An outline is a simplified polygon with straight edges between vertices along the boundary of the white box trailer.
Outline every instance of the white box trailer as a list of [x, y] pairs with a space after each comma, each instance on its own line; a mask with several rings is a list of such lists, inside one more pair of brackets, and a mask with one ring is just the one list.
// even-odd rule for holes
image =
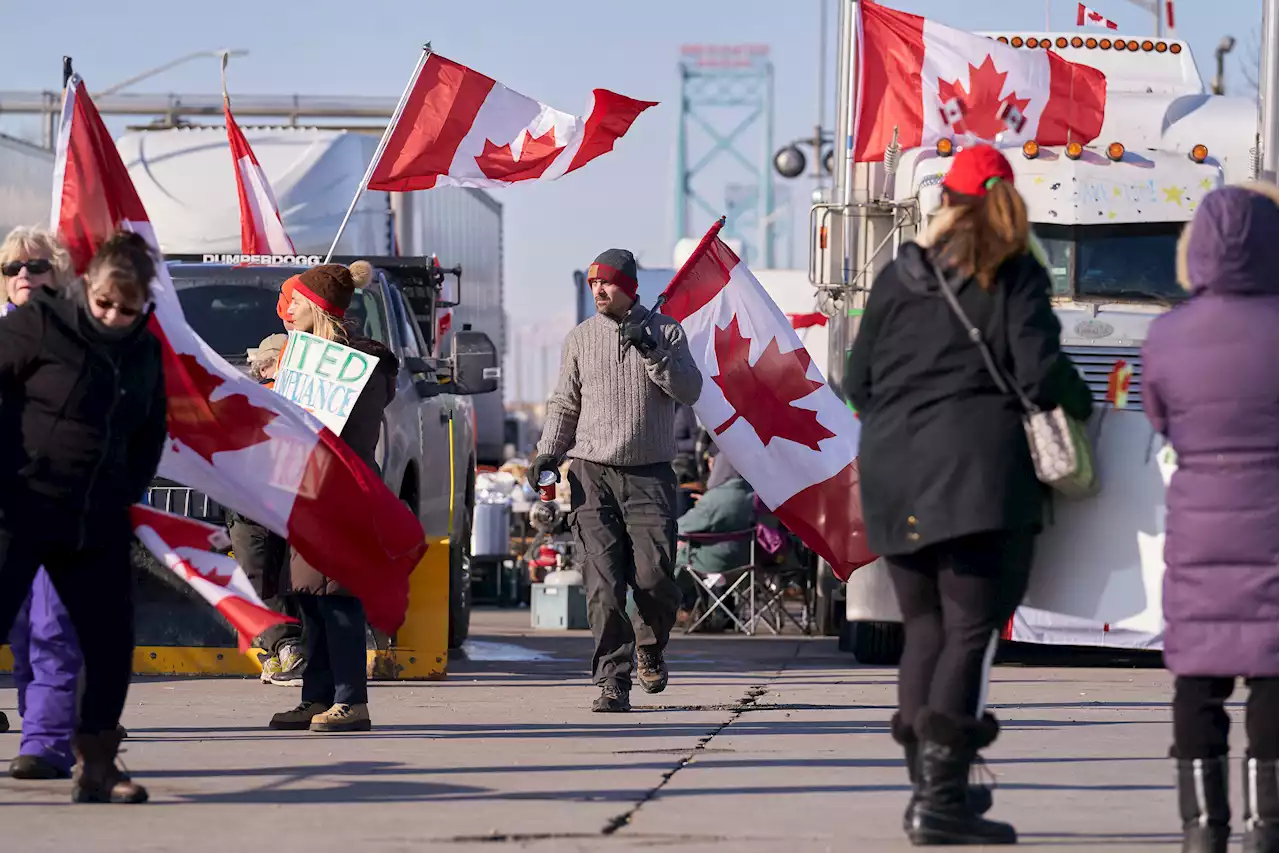
[[[437, 256], [444, 267], [462, 266], [461, 303], [454, 311], [452, 332], [469, 326], [488, 335], [498, 348], [500, 363], [505, 347], [505, 319], [503, 309], [502, 205], [482, 190], [441, 188], [408, 194], [377, 192], [364, 193], [336, 248], [335, 255], [402, 256]], [[168, 254], [239, 255], [240, 219], [234, 172], [225, 129], [219, 125], [130, 132], [117, 139], [117, 146], [156, 231], [162, 250]], [[273, 189], [285, 227], [299, 255], [324, 257], [379, 142], [375, 136], [352, 131], [291, 127], [243, 127], [243, 131]], [[481, 464], [501, 464], [504, 418], [502, 389], [475, 397], [477, 457]], [[319, 262], [308, 256], [302, 263]]]
[[15, 227], [36, 225], [48, 227], [51, 209], [54, 156], [52, 151], [0, 134], [0, 239]]

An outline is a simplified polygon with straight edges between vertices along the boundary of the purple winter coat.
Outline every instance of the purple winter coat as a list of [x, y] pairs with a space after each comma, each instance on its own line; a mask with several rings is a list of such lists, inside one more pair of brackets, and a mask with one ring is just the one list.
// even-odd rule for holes
[[1194, 296], [1153, 323], [1143, 351], [1143, 396], [1146, 413], [1157, 431], [1168, 438], [1179, 460], [1168, 491], [1163, 602], [1166, 624], [1164, 651], [1166, 665], [1175, 675], [1276, 677], [1280, 658], [1277, 471], [1280, 460], [1277, 350], [1280, 315], [1277, 233], [1280, 223], [1275, 195], [1233, 186], [1207, 194], [1179, 244], [1179, 278]]

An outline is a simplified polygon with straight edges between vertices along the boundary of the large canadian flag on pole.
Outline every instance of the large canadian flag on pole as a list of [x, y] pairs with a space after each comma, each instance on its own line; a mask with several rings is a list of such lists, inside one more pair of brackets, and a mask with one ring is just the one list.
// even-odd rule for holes
[[519, 93], [478, 72], [431, 52], [427, 47], [365, 179], [369, 190], [409, 192], [447, 185], [490, 189], [525, 181], [557, 179], [609, 151], [642, 112], [657, 103], [636, 100], [602, 89], [594, 89], [583, 118], [562, 112]]
[[247, 255], [294, 255], [295, 249], [283, 225], [276, 200], [269, 183], [250, 146], [232, 114], [226, 82], [226, 69], [228, 54], [224, 52], [222, 59], [222, 81], [225, 121], [235, 172], [240, 211], [241, 231], [241, 253]]
[[861, 0], [858, 45], [859, 68], [855, 116], [854, 160], [861, 163], [882, 159], [897, 127], [902, 148], [933, 144], [941, 137], [967, 133], [980, 140], [1018, 142], [1034, 140], [1044, 145], [1091, 142], [1101, 132], [1106, 102], [1106, 78], [1100, 70], [1070, 62], [1048, 50], [1011, 47], [993, 39], [938, 24], [923, 17], [890, 9], [869, 0]]
[[857, 466], [860, 423], [829, 387], [786, 317], [745, 265], [719, 237], [723, 219], [708, 232], [663, 293], [660, 310], [681, 323], [705, 381], [694, 411], [721, 450], [780, 521], [830, 564], [841, 580], [876, 557], [866, 549]]
[[136, 506], [131, 510], [135, 532], [141, 542], [176, 575], [188, 584], [237, 630], [240, 651], [247, 651], [252, 640], [274, 625], [298, 621], [265, 607], [245, 572], [233, 558], [222, 553], [229, 545], [226, 530], [199, 521], [163, 512], [144, 506]]
[[[339, 438], [286, 399], [246, 377], [220, 357], [189, 327], [166, 267], [161, 263], [152, 289], [155, 308], [150, 327], [162, 343], [168, 410], [168, 439], [159, 470], [165, 476], [197, 490], [283, 536], [320, 572], [344, 586], [363, 601], [370, 625], [393, 634], [403, 622], [408, 602], [408, 576], [427, 549], [420, 521]], [[66, 86], [55, 164], [52, 223], [69, 249], [77, 272], [83, 272], [97, 247], [118, 227], [143, 235], [161, 257], [151, 224], [111, 138], [78, 75], [72, 75]]]

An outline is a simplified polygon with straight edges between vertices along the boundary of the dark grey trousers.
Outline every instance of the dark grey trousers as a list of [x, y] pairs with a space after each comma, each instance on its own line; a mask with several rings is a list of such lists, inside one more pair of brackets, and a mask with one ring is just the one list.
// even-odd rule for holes
[[[594, 638], [593, 679], [598, 686], [609, 684], [630, 689], [636, 644], [664, 650], [675, 622], [681, 594], [673, 579], [676, 538], [676, 476], [670, 463], [630, 467], [612, 467], [575, 459], [568, 470], [571, 499], [571, 524], [581, 557], [588, 604], [588, 617]], [[634, 621], [626, 612], [628, 587], [632, 590], [637, 612]]]

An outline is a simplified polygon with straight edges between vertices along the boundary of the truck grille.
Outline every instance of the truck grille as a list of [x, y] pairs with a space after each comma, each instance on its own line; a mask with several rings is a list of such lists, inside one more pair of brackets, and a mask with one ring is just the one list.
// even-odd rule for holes
[[1117, 360], [1125, 360], [1133, 370], [1126, 410], [1142, 410], [1142, 364], [1141, 347], [1108, 347], [1064, 346], [1063, 351], [1071, 360], [1090, 388], [1095, 403], [1105, 403], [1110, 374]]
[[161, 481], [153, 484], [147, 491], [145, 499], [146, 504], [158, 510], [218, 524], [225, 523], [225, 509], [206, 495], [193, 489], [177, 484], [172, 484]]

